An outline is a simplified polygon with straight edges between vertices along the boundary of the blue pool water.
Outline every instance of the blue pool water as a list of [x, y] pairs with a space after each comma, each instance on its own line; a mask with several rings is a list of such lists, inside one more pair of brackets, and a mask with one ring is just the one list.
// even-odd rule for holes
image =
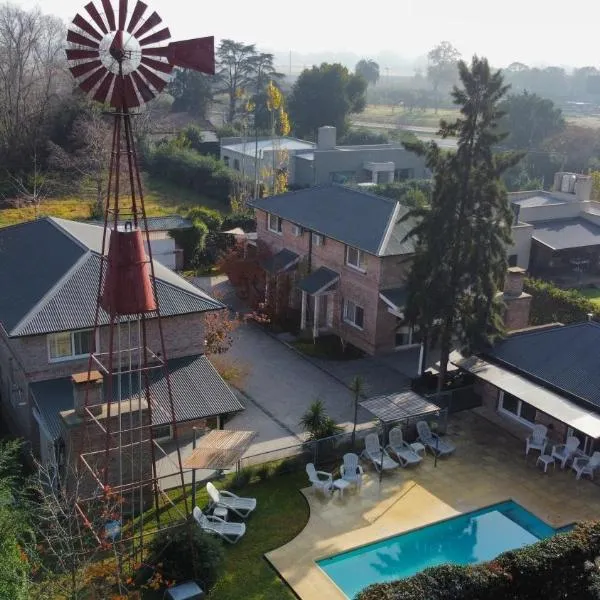
[[505, 551], [518, 548], [552, 535], [557, 531], [514, 502], [509, 501], [456, 517], [318, 561], [318, 565], [334, 582], [348, 598], [352, 598], [367, 585], [409, 577], [429, 567], [445, 563], [470, 564], [490, 560]]

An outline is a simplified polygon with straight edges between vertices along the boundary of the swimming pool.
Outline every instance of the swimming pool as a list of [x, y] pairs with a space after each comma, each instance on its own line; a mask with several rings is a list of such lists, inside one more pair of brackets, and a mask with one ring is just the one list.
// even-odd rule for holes
[[386, 582], [411, 576], [429, 567], [445, 563], [470, 564], [490, 560], [505, 551], [521, 547], [553, 535], [557, 531], [513, 501], [507, 501], [486, 508], [468, 513], [321, 560], [316, 563], [348, 598], [353, 598], [361, 590], [370, 584]]

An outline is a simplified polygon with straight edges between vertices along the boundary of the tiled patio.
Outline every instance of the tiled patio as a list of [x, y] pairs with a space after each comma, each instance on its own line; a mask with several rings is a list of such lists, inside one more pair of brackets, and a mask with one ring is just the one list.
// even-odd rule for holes
[[547, 476], [536, 464], [537, 453], [531, 452], [526, 461], [524, 454], [524, 443], [471, 411], [451, 417], [448, 434], [457, 447], [455, 455], [438, 461], [436, 468], [430, 455], [417, 467], [384, 474], [381, 486], [374, 469], [368, 469], [360, 493], [349, 491], [340, 500], [337, 491], [334, 498], [326, 499], [309, 488], [303, 490], [312, 511], [307, 526], [296, 538], [284, 546], [267, 554], [268, 559], [302, 600], [341, 599], [346, 598], [325, 574], [315, 565], [315, 560], [456, 515], [509, 499], [514, 500], [553, 526], [558, 527], [575, 521], [600, 518], [600, 487], [587, 480], [576, 481], [573, 470], [549, 469]]

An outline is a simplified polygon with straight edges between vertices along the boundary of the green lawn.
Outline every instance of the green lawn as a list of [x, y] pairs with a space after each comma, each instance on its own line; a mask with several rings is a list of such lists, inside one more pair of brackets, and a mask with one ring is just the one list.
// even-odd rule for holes
[[581, 288], [576, 290], [582, 295], [595, 304], [600, 306], [600, 288]]
[[[144, 195], [145, 205], [148, 216], [156, 216], [176, 213], [179, 207], [198, 205], [216, 209], [222, 212], [229, 212], [229, 206], [225, 206], [220, 202], [197, 194], [187, 189], [146, 176], [144, 176]], [[51, 216], [75, 220], [84, 220], [90, 218], [91, 201], [83, 199], [78, 196], [65, 195], [57, 198], [50, 198], [42, 202], [38, 212], [38, 216]], [[37, 214], [33, 206], [26, 206], [21, 208], [14, 208], [0, 209], [0, 227], [11, 225], [34, 219]]]
[[[294, 600], [295, 596], [277, 574], [264, 557], [264, 554], [281, 546], [293, 539], [306, 525], [309, 515], [308, 503], [299, 490], [307, 485], [306, 474], [303, 471], [285, 474], [275, 474], [265, 481], [257, 481], [234, 493], [243, 496], [255, 497], [257, 501], [257, 509], [246, 521], [247, 526], [246, 535], [235, 545], [225, 543], [226, 556], [224, 572], [209, 596], [210, 600]], [[207, 491], [203, 488], [198, 490], [197, 505], [203, 508], [208, 502]], [[143, 596], [145, 600], [152, 600], [162, 598], [162, 594], [148, 593]], [[173, 500], [178, 501], [179, 496], [171, 496]], [[223, 487], [222, 482], [216, 483], [217, 487]]]

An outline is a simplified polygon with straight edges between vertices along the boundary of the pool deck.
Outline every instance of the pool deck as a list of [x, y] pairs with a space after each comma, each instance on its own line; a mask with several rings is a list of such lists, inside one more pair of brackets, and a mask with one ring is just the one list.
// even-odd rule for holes
[[600, 488], [588, 480], [575, 481], [575, 474], [571, 469], [549, 468], [547, 476], [535, 465], [538, 453], [532, 451], [526, 460], [524, 453], [524, 443], [471, 411], [451, 417], [447, 437], [458, 447], [454, 455], [439, 460], [436, 468], [430, 454], [416, 468], [398, 469], [384, 474], [380, 485], [377, 473], [363, 462], [366, 472], [360, 492], [348, 488], [341, 499], [337, 491], [331, 499], [309, 488], [302, 490], [310, 506], [310, 518], [304, 530], [291, 542], [265, 555], [301, 600], [346, 600], [345, 596], [317, 566], [316, 560], [460, 514], [512, 499], [552, 526], [559, 527], [576, 521], [600, 518]]

